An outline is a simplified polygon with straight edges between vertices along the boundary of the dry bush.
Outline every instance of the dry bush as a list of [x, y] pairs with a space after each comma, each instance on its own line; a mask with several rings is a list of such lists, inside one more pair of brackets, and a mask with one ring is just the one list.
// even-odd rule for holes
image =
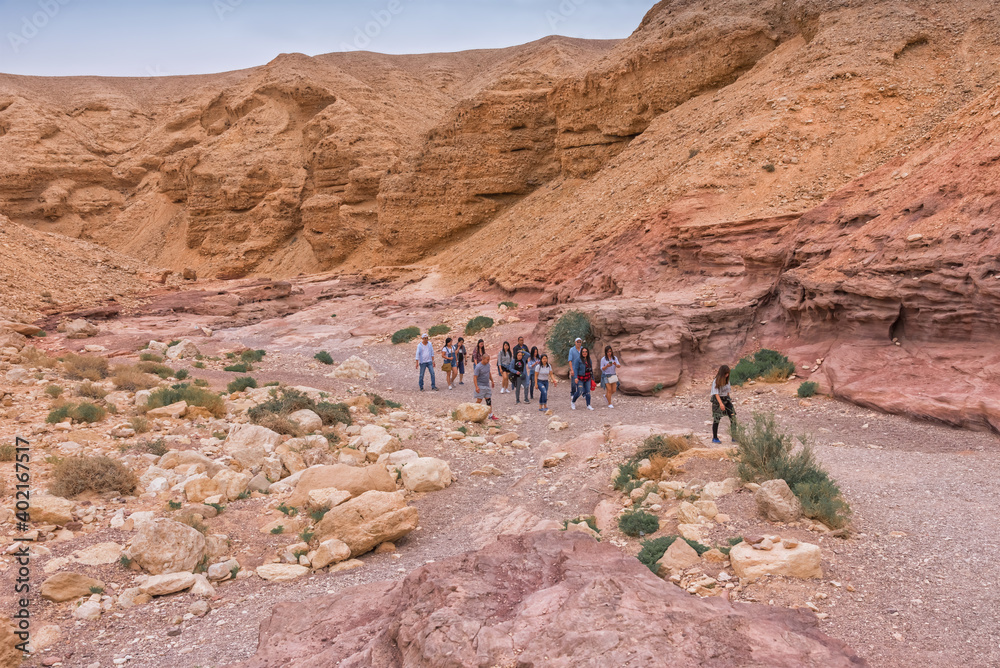
[[634, 459], [639, 460], [646, 458], [651, 458], [657, 455], [669, 458], [677, 455], [699, 445], [698, 441], [694, 436], [690, 435], [653, 435], [647, 438], [638, 449]]
[[133, 392], [146, 389], [150, 389], [156, 386], [159, 382], [159, 378], [149, 374], [135, 366], [122, 365], [114, 367], [111, 379], [116, 388]]
[[59, 360], [32, 346], [26, 346], [20, 351], [20, 356], [23, 364], [36, 368], [54, 368]]
[[650, 480], [658, 480], [662, 479], [664, 475], [675, 475], [679, 470], [675, 467], [671, 458], [660, 454], [655, 454], [649, 457], [651, 474], [648, 476]]
[[264, 427], [280, 434], [287, 434], [297, 438], [302, 435], [301, 428], [295, 423], [282, 415], [268, 412], [263, 414], [253, 421], [255, 424]]
[[772, 383], [781, 383], [786, 381], [790, 375], [785, 368], [773, 368], [762, 376], [760, 378], [761, 382]]
[[122, 494], [132, 494], [137, 487], [138, 479], [132, 471], [119, 462], [104, 456], [89, 456], [65, 458], [54, 467], [49, 491], [54, 495], [66, 498], [90, 491], [100, 493], [113, 491]]
[[109, 369], [108, 360], [102, 357], [89, 355], [81, 355], [73, 353], [69, 353], [62, 358], [64, 367], [68, 376], [75, 379], [82, 380], [98, 381], [107, 377]]
[[103, 388], [95, 384], [90, 381], [86, 381], [78, 386], [77, 391], [77, 395], [83, 397], [98, 400], [104, 399], [108, 393]]

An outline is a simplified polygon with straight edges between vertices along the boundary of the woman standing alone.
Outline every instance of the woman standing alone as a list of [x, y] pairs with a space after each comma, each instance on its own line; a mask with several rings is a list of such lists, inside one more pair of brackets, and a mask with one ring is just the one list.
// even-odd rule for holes
[[618, 369], [622, 364], [614, 353], [611, 345], [605, 347], [604, 356], [600, 362], [602, 374], [602, 383], [605, 387], [605, 394], [607, 402], [607, 407], [610, 409], [614, 408], [612, 401], [612, 397], [616, 392], [618, 384]]
[[721, 443], [718, 434], [719, 425], [723, 416], [728, 416], [730, 420], [730, 432], [735, 418], [735, 411], [730, 396], [731, 389], [730, 380], [730, 368], [726, 365], [721, 365], [712, 384], [710, 400], [711, 399], [713, 423], [713, 443]]

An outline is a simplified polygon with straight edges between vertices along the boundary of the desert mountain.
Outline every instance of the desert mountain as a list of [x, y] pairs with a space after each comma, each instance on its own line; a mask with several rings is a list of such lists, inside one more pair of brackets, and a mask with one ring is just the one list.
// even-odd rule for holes
[[1000, 8], [986, 0], [715, 0], [666, 0], [653, 7], [630, 38], [614, 43], [551, 38], [511, 49], [417, 56], [371, 54], [285, 55], [260, 68], [217, 75], [152, 79], [0, 77], [0, 212], [29, 227], [88, 239], [156, 265], [227, 277], [412, 265], [437, 268], [456, 288], [496, 286], [552, 308], [540, 325], [572, 303], [590, 313], [602, 341], [615, 342], [634, 365], [625, 388], [646, 393], [682, 385], [690, 375], [762, 343], [788, 352], [828, 390], [859, 402], [969, 426], [1000, 426], [1000, 408], [983, 389], [997, 380], [994, 335], [1000, 266], [996, 204]]

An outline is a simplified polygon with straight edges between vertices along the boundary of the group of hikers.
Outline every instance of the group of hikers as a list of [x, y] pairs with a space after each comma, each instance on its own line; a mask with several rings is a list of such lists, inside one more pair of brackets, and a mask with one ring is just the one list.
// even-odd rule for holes
[[[496, 358], [496, 377], [483, 339], [479, 339], [471, 356], [467, 351], [463, 336], [453, 342], [452, 336], [447, 338], [441, 352], [441, 370], [445, 372], [448, 390], [452, 390], [456, 384], [463, 385], [467, 359], [472, 363], [472, 380], [476, 403], [485, 403], [490, 409], [490, 419], [498, 419], [493, 412], [492, 395], [498, 377], [501, 384], [500, 394], [513, 393], [517, 404], [533, 402], [537, 393], [540, 413], [547, 411], [550, 386], [554, 388], [558, 383], [547, 353], [541, 352], [537, 346], [529, 347], [521, 336], [513, 347], [505, 340]], [[591, 392], [597, 389], [598, 380], [603, 387], [608, 409], [614, 408], [612, 400], [618, 388], [618, 371], [623, 365], [611, 346], [606, 346], [603, 356], [595, 369], [593, 357], [581, 338], [577, 338], [566, 359], [570, 369], [571, 409], [576, 410], [576, 402], [583, 397], [589, 410], [594, 410], [591, 404]], [[428, 334], [424, 333], [417, 347], [415, 362], [419, 373], [419, 389], [423, 391], [426, 372], [430, 372], [431, 389], [437, 391], [434, 364], [435, 353]]]
[[[514, 393], [516, 404], [531, 404], [538, 393], [539, 412], [547, 411], [550, 386], [555, 387], [558, 383], [548, 356], [533, 345], [530, 349], [521, 336], [514, 347], [504, 340], [496, 361], [496, 371], [501, 383], [500, 394]], [[566, 360], [570, 368], [571, 409], [576, 410], [576, 402], [582, 397], [591, 411], [591, 393], [597, 388], [599, 376], [609, 410], [614, 408], [612, 399], [617, 391], [619, 382], [618, 372], [623, 365], [611, 346], [605, 346], [604, 353], [595, 370], [593, 357], [581, 338], [576, 338]], [[452, 390], [456, 384], [463, 386], [467, 359], [471, 360], [474, 395], [477, 404], [486, 403], [490, 410], [489, 419], [498, 419], [493, 411], [492, 396], [496, 381], [484, 340], [479, 339], [470, 357], [467, 351], [464, 337], [447, 337], [441, 352], [442, 361], [441, 370], [446, 373], [447, 389]], [[713, 380], [710, 395], [713, 423], [713, 443], [720, 443], [718, 431], [722, 417], [729, 417], [731, 426], [735, 418], [735, 410], [731, 399], [730, 368], [722, 364]], [[430, 372], [431, 390], [437, 391], [434, 364], [435, 351], [427, 333], [423, 333], [416, 351], [416, 366], [419, 371], [419, 388], [423, 392], [425, 373]]]

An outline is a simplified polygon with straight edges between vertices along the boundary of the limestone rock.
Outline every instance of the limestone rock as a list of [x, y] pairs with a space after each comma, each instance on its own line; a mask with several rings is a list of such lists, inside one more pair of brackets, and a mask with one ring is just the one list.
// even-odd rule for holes
[[802, 517], [803, 510], [800, 502], [784, 480], [776, 479], [761, 483], [759, 489], [753, 494], [758, 510], [763, 517], [773, 522], [792, 522]]
[[331, 538], [338, 538], [350, 547], [353, 558], [369, 551], [382, 542], [390, 541], [395, 542], [417, 527], [418, 519], [417, 508], [408, 506], [402, 495], [394, 492], [369, 491], [330, 510], [316, 526], [315, 530], [316, 538], [321, 542]]
[[823, 576], [821, 561], [821, 551], [818, 545], [806, 543], [799, 543], [793, 548], [789, 549], [778, 543], [769, 550], [758, 550], [744, 541], [733, 547], [730, 552], [730, 559], [734, 571], [741, 579], [752, 582], [765, 575], [779, 575], [797, 578], [819, 578]]
[[261, 426], [249, 424], [236, 424], [231, 428], [223, 445], [224, 451], [231, 456], [240, 467], [247, 470], [261, 466], [264, 458], [275, 449], [281, 438], [280, 434]]
[[167, 348], [165, 352], [166, 358], [170, 360], [177, 360], [185, 358], [193, 358], [200, 354], [196, 345], [191, 341], [183, 338], [180, 342]]
[[190, 479], [185, 483], [184, 488], [185, 496], [190, 503], [201, 503], [209, 497], [219, 494], [219, 486], [215, 480], [203, 476]]
[[311, 565], [313, 569], [320, 569], [332, 564], [343, 561], [351, 557], [351, 548], [344, 542], [336, 538], [330, 538], [320, 543], [317, 549], [310, 559]]
[[263, 579], [270, 581], [281, 582], [293, 580], [308, 574], [311, 570], [307, 567], [296, 564], [285, 564], [274, 563], [260, 565], [256, 570], [257, 575]]
[[696, 551], [683, 539], [677, 538], [671, 544], [666, 551], [661, 559], [656, 562], [658, 567], [657, 574], [661, 577], [666, 577], [672, 574], [683, 570], [700, 562], [700, 558]]
[[324, 488], [309, 491], [306, 506], [310, 510], [327, 509], [332, 508], [350, 499], [352, 496], [349, 492], [333, 488]]
[[88, 621], [95, 621], [99, 619], [102, 613], [102, 609], [99, 595], [95, 601], [93, 595], [91, 599], [81, 604], [73, 610], [72, 615], [75, 618]]
[[191, 571], [195, 568], [204, 555], [206, 547], [205, 537], [192, 527], [169, 519], [158, 519], [144, 522], [137, 527], [138, 530], [128, 549], [130, 556], [144, 569], [154, 575]]
[[290, 506], [303, 506], [307, 501], [309, 492], [314, 489], [335, 488], [349, 492], [354, 497], [373, 490], [393, 493], [396, 489], [396, 482], [383, 467], [371, 466], [361, 468], [340, 464], [329, 465], [312, 467], [302, 472], [295, 486], [294, 491], [286, 502]]
[[687, 501], [682, 501], [677, 510], [677, 517], [679, 522], [687, 524], [697, 524], [700, 519], [700, 513], [697, 507], [693, 504]]
[[228, 561], [213, 564], [208, 567], [207, 574], [208, 580], [213, 581], [221, 581], [231, 578], [233, 569], [239, 569], [239, 562], [235, 559], [226, 560]]
[[738, 478], [728, 478], [723, 481], [714, 481], [706, 483], [702, 491], [702, 499], [707, 500], [715, 500], [734, 492], [740, 488], [740, 482]]
[[177, 572], [150, 576], [147, 580], [139, 585], [139, 588], [142, 593], [152, 596], [160, 596], [172, 594], [189, 588], [193, 586], [197, 580], [196, 576], [189, 572]]
[[427, 492], [440, 490], [449, 486], [452, 481], [452, 475], [447, 462], [436, 458], [428, 457], [421, 457], [410, 461], [403, 466], [401, 470], [403, 486], [408, 490], [418, 492]]
[[166, 418], [179, 419], [184, 415], [188, 408], [186, 401], [181, 401], [169, 405], [148, 410], [145, 414], [151, 418]]
[[212, 479], [224, 501], [232, 501], [238, 499], [248, 488], [252, 479], [249, 473], [243, 472], [236, 472], [229, 469], [222, 469]]
[[66, 322], [63, 330], [67, 339], [79, 339], [92, 337], [97, 335], [99, 331], [97, 326], [82, 318], [79, 318]]
[[309, 433], [321, 430], [323, 426], [322, 418], [312, 410], [306, 409], [302, 409], [295, 411], [288, 415], [288, 419], [297, 424], [304, 432]]
[[388, 454], [396, 451], [400, 449], [400, 444], [399, 439], [393, 436], [383, 427], [376, 425], [365, 425], [361, 430], [360, 438], [367, 451], [369, 458], [375, 459], [382, 454]]
[[53, 524], [63, 526], [72, 520], [73, 502], [64, 498], [45, 494], [31, 494], [29, 501], [29, 516], [32, 522], [36, 523]]
[[41, 586], [41, 596], [49, 601], [62, 602], [93, 594], [92, 589], [103, 590], [105, 586], [103, 582], [79, 573], [71, 572], [61, 572], [46, 579]]
[[369, 380], [377, 378], [377, 374], [368, 362], [357, 356], [352, 356], [335, 368], [332, 372], [326, 375], [334, 378], [356, 380]]
[[462, 403], [455, 409], [454, 419], [458, 421], [476, 423], [483, 423], [488, 417], [490, 412], [489, 408], [485, 404], [467, 403]]

